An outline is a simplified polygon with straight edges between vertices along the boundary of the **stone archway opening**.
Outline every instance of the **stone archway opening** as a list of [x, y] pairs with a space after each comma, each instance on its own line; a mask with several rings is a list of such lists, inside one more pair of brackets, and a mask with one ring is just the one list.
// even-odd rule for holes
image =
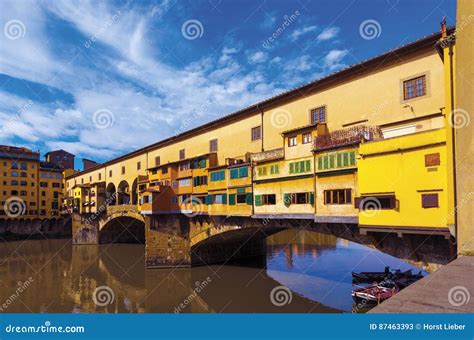
[[136, 244], [145, 244], [145, 226], [144, 222], [132, 217], [128, 216], [121, 216], [112, 219], [108, 222], [100, 229], [99, 234], [99, 244], [117, 243]]
[[131, 195], [131, 204], [133, 205], [137, 205], [138, 201], [138, 187], [137, 180], [136, 178], [133, 182], [132, 186]]
[[130, 187], [127, 181], [123, 180], [119, 183], [117, 190], [117, 204], [120, 205], [129, 205], [130, 203]]
[[109, 182], [106, 188], [106, 200], [108, 203], [108, 205], [115, 205], [116, 203], [116, 188], [114, 184]]

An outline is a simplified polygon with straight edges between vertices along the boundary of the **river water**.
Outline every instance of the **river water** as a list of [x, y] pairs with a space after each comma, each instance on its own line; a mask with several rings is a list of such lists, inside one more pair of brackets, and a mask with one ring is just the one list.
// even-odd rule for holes
[[404, 270], [418, 268], [385, 254], [358, 244], [334, 237], [306, 231], [287, 230], [267, 238], [266, 267], [254, 267], [231, 265], [217, 265], [182, 269], [144, 269], [144, 245], [112, 244], [96, 246], [72, 246], [71, 240], [32, 240], [0, 243], [0, 312], [14, 312], [86, 313], [90, 312], [131, 313], [157, 312], [162, 313], [239, 313], [270, 312], [329, 313], [352, 312], [351, 289], [351, 271], [369, 271], [382, 270], [386, 265]]

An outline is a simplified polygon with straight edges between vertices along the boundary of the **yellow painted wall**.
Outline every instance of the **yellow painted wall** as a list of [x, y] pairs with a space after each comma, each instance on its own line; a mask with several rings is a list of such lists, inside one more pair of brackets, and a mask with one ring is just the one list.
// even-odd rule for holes
[[[357, 172], [349, 173], [335, 173], [331, 176], [319, 177], [316, 178], [316, 214], [319, 216], [358, 216], [358, 210], [354, 208], [354, 199], [358, 194]], [[352, 189], [352, 199], [350, 204], [324, 204], [324, 190], [335, 190], [337, 189]]]
[[[389, 193], [395, 193], [399, 208], [391, 210], [359, 211], [359, 224], [375, 226], [409, 226], [422, 227], [447, 227], [447, 214], [448, 208], [447, 195], [446, 152], [445, 141], [446, 135], [443, 129], [400, 137], [361, 144], [360, 149], [361, 158], [358, 162], [358, 189], [360, 195]], [[421, 191], [435, 192], [439, 193], [439, 208], [421, 208]], [[425, 167], [425, 154], [440, 153], [440, 166]]]

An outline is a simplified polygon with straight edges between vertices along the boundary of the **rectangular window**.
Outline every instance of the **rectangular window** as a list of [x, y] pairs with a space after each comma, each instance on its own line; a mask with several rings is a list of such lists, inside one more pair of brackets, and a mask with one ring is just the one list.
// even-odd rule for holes
[[217, 152], [218, 150], [218, 141], [217, 139], [213, 139], [211, 140], [210, 141], [210, 152]]
[[265, 166], [260, 166], [262, 167], [258, 167], [258, 175], [261, 176], [266, 176], [267, 174], [267, 167]]
[[322, 106], [317, 108], [311, 109], [310, 114], [310, 123], [314, 125], [315, 124], [322, 123], [326, 123], [326, 107], [324, 106]]
[[101, 178], [101, 173], [99, 173], [98, 175], [98, 179], [100, 182]]
[[242, 167], [238, 168], [234, 168], [230, 170], [230, 178], [232, 179], [243, 178], [248, 177], [248, 167]]
[[432, 154], [426, 154], [425, 157], [425, 167], [438, 166], [440, 165], [440, 153], [434, 153]]
[[160, 164], [160, 156], [156, 156], [155, 159], [155, 166], [159, 166]]
[[122, 175], [125, 174], [125, 166], [122, 166], [121, 171]]
[[191, 182], [191, 179], [190, 178], [186, 178], [184, 179], [179, 179], [178, 183], [179, 187], [181, 187], [190, 186]]
[[354, 205], [356, 209], [365, 210], [388, 210], [396, 208], [396, 199], [395, 195], [378, 195], [376, 196], [364, 196], [358, 197], [354, 199]]
[[162, 170], [162, 174], [167, 174], [168, 172], [168, 167], [163, 167]]
[[139, 160], [137, 163], [137, 170], [140, 170], [141, 168], [141, 163]]
[[239, 193], [241, 194], [237, 194], [237, 204], [246, 204], [247, 202], [247, 194], [243, 193]]
[[182, 162], [184, 163], [180, 163], [179, 169], [181, 170], [179, 171], [184, 171], [189, 170], [190, 166], [189, 162]]
[[264, 194], [266, 195], [261, 195], [261, 204], [264, 205], [275, 205], [276, 203], [276, 195], [274, 194]]
[[351, 199], [351, 189], [338, 189], [334, 190], [325, 190], [324, 193], [324, 203], [325, 205], [336, 204], [351, 204], [352, 200]]
[[225, 170], [221, 170], [221, 171], [212, 172], [210, 175], [210, 179], [212, 183], [213, 182], [225, 180]]
[[404, 100], [407, 100], [426, 95], [426, 76], [424, 75], [419, 77], [418, 77], [404, 81], [403, 84], [403, 90]]
[[275, 174], [279, 174], [279, 165], [272, 165], [270, 168], [270, 173], [271, 175]]
[[40, 187], [48, 187], [48, 183], [46, 182], [40, 182]]
[[52, 187], [55, 188], [59, 188], [60, 187], [60, 183], [52, 183]]
[[432, 194], [423, 194], [421, 195], [422, 201], [422, 207], [425, 208], [435, 208], [439, 207], [438, 193], [434, 193]]
[[258, 126], [251, 129], [251, 140], [253, 141], [260, 140], [261, 138], [261, 126]]
[[296, 136], [290, 136], [292, 137], [288, 137], [288, 147], [292, 147], [297, 145], [297, 140]]
[[302, 193], [285, 193], [283, 196], [283, 201], [285, 205], [296, 204], [312, 204], [314, 200], [314, 194], [311, 192], [306, 192]]
[[181, 149], [180, 151], [179, 149], [179, 159], [181, 160], [185, 159], [185, 149]]
[[302, 135], [302, 142], [303, 144], [307, 144], [312, 142], [312, 134], [310, 133], [306, 133]]
[[197, 176], [193, 178], [193, 185], [194, 187], [203, 185], [207, 185], [207, 176]]

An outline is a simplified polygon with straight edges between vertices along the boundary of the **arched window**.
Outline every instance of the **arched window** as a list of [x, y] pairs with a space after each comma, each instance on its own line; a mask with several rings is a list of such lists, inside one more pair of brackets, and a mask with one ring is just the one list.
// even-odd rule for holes
[[27, 173], [25, 172], [21, 172], [20, 175], [22, 177], [27, 177]]
[[11, 185], [16, 186], [18, 186], [18, 181], [16, 180], [12, 180], [11, 183]]
[[12, 171], [11, 174], [12, 177], [18, 177], [18, 172], [16, 171]]
[[12, 190], [11, 193], [12, 196], [17, 196], [18, 195], [18, 191], [16, 190]]

